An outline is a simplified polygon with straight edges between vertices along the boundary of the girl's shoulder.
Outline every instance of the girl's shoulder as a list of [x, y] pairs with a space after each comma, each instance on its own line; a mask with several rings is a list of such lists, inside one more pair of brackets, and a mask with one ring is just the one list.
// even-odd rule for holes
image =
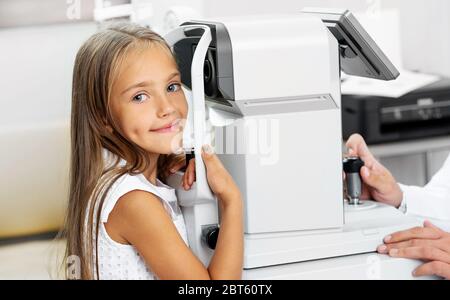
[[124, 195], [135, 190], [145, 191], [153, 194], [159, 198], [170, 215], [173, 216], [178, 213], [172, 209], [177, 202], [176, 194], [174, 189], [157, 180], [157, 186], [148, 181], [146, 177], [142, 174], [130, 174], [126, 173], [118, 178], [112, 185], [105, 197], [104, 203], [103, 203], [100, 216], [102, 222], [106, 222], [110, 213], [119, 199]]

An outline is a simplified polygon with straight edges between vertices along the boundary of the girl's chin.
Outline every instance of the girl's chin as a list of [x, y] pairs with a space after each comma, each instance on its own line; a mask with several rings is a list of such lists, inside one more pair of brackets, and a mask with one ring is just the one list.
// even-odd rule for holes
[[185, 152], [181, 146], [172, 147], [174, 146], [169, 145], [165, 146], [164, 146], [156, 148], [156, 150], [153, 146], [152, 149], [148, 149], [149, 152], [164, 155], [177, 154], [181, 154]]
[[179, 137], [171, 137], [173, 138], [168, 138], [160, 139], [157, 141], [148, 141], [148, 146], [150, 147], [145, 147], [149, 152], [154, 153], [169, 155], [170, 154], [178, 154], [183, 152], [182, 145], [182, 139]]

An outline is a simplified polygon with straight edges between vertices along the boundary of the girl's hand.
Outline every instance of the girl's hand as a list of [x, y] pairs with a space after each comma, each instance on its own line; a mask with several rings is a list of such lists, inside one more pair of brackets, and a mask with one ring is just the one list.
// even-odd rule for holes
[[159, 168], [163, 170], [163, 171], [160, 177], [165, 181], [166, 178], [180, 170], [182, 170], [186, 165], [186, 169], [182, 178], [182, 185], [185, 190], [189, 190], [195, 180], [195, 160], [193, 159], [190, 160], [187, 167], [186, 164], [186, 159], [184, 154], [179, 154], [177, 155], [170, 155], [160, 164]]
[[208, 182], [211, 189], [223, 202], [226, 199], [230, 199], [238, 197], [240, 198], [240, 193], [239, 189], [231, 176], [225, 168], [218, 157], [213, 151], [212, 147], [208, 145], [204, 145], [202, 148], [202, 157], [206, 167], [207, 177]]
[[[217, 155], [213, 152], [212, 147], [208, 145], [204, 145], [202, 149], [202, 157], [206, 167], [207, 177], [208, 183], [211, 189], [219, 198], [240, 197], [240, 192], [237, 186], [231, 176], [222, 164]], [[185, 190], [189, 190], [196, 180], [195, 167], [195, 159], [191, 159], [188, 164], [182, 178], [182, 185]], [[172, 174], [183, 168], [185, 164], [184, 154], [177, 159], [172, 160], [171, 164], [167, 169], [169, 173], [167, 174]]]
[[185, 165], [185, 155], [183, 154], [173, 154], [169, 155], [159, 159], [158, 164], [158, 170], [162, 170], [162, 173], [158, 175], [162, 181], [165, 182], [167, 178], [168, 177], [184, 167]]
[[196, 179], [195, 166], [195, 159], [193, 158], [188, 162], [188, 166], [187, 166], [184, 174], [182, 180], [182, 184], [185, 190], [189, 190]]
[[[222, 202], [228, 203], [231, 199], [240, 198], [240, 192], [232, 177], [225, 168], [217, 156], [213, 151], [211, 146], [205, 144], [202, 149], [202, 158], [205, 163], [208, 183], [215, 195], [219, 197]], [[185, 190], [189, 190], [196, 179], [195, 174], [195, 159], [191, 159], [189, 162], [182, 180], [182, 184]]]

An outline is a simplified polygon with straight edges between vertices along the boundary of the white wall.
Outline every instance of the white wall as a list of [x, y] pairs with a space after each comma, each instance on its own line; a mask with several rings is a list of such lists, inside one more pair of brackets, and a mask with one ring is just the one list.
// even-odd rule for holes
[[33, 27], [23, 27], [0, 30], [0, 84], [0, 125], [31, 123], [54, 120], [66, 120], [70, 113], [71, 83], [73, 64], [77, 50], [81, 44], [97, 27], [92, 23], [78, 23], [73, 24]]
[[84, 40], [96, 30], [96, 25], [92, 23], [77, 23], [51, 26], [13, 28], [0, 30], [0, 190], [0, 238], [56, 230], [61, 224], [68, 193], [69, 131], [72, 72], [76, 52]]
[[398, 7], [400, 12], [401, 21], [401, 28], [403, 35], [402, 40], [404, 61], [405, 67], [412, 70], [416, 70], [444, 75], [450, 77], [450, 1], [446, 0], [414, 0], [410, 1], [402, 0], [384, 0], [386, 7]]
[[304, 6], [321, 7], [349, 8], [353, 10], [362, 10], [367, 8], [372, 1], [358, 0], [338, 0], [340, 1], [332, 0], [281, 0], [277, 1], [271, 0], [246, 0], [210, 1], [204, 0], [208, 3], [206, 11], [209, 15], [217, 15], [221, 16], [236, 15], [257, 14], [280, 13], [290, 13], [299, 12]]

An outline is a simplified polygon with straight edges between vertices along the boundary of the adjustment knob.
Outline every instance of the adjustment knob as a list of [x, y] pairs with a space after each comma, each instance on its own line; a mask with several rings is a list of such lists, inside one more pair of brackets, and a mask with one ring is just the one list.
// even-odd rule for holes
[[364, 161], [357, 157], [350, 157], [343, 160], [343, 168], [346, 175], [346, 184], [347, 192], [349, 199], [349, 204], [357, 205], [360, 204], [360, 198], [362, 190], [362, 183], [360, 175], [360, 170], [364, 165]]
[[219, 233], [220, 229], [218, 225], [213, 225], [205, 228], [202, 233], [203, 237], [203, 239], [206, 244], [210, 249], [214, 250], [216, 246]]

